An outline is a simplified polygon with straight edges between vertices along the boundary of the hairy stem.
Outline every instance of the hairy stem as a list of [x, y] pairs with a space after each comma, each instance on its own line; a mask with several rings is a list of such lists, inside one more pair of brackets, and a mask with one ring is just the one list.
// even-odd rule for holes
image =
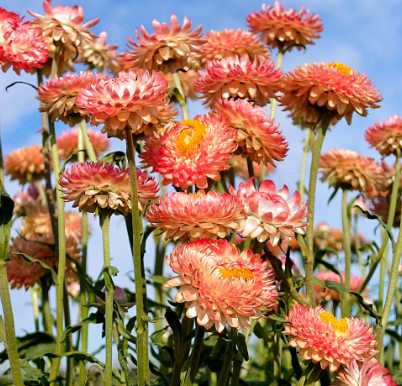
[[306, 131], [304, 144], [302, 161], [301, 168], [300, 179], [298, 189], [300, 193], [301, 197], [300, 202], [303, 202], [305, 190], [305, 177], [307, 161], [309, 149], [310, 137], [311, 133], [311, 129], [307, 127]]
[[[92, 144], [89, 137], [88, 133], [85, 119], [81, 119], [78, 124], [84, 140], [86, 151], [87, 149], [88, 156], [91, 162], [95, 163], [97, 162], [97, 158]], [[77, 154], [82, 154], [82, 152], [81, 152]]]
[[174, 65], [173, 64], [169, 66], [170, 70], [175, 87], [176, 87], [180, 94], [181, 95], [177, 96], [177, 101], [178, 99], [182, 112], [183, 120], [185, 120], [189, 119], [187, 105], [180, 79], [179, 75]]
[[49, 285], [46, 280], [47, 279], [42, 279], [41, 281], [42, 295], [42, 304], [43, 320], [44, 328], [46, 332], [52, 335], [52, 317], [50, 309], [49, 296]]
[[39, 314], [38, 295], [38, 288], [36, 287], [32, 287], [30, 288], [32, 303], [34, 318], [35, 327], [35, 331], [39, 331]]
[[230, 329], [229, 336], [229, 341], [227, 342], [224, 360], [221, 371], [218, 381], [218, 385], [216, 386], [225, 386], [227, 382], [232, 365], [232, 361], [234, 357], [235, 351], [236, 342], [237, 334], [238, 333], [237, 329], [231, 327]]
[[362, 279], [364, 280], [366, 276], [365, 268], [363, 258], [362, 252], [360, 251], [361, 245], [359, 237], [358, 228], [358, 215], [355, 215], [354, 218], [354, 232], [353, 230], [354, 236], [354, 247], [356, 251], [356, 255], [357, 255], [361, 272]]
[[[344, 286], [348, 289], [350, 289], [351, 259], [351, 255], [350, 232], [350, 227], [347, 210], [348, 203], [347, 198], [349, 190], [344, 189], [342, 197], [342, 215], [343, 237], [344, 242], [345, 264], [345, 281]], [[342, 301], [342, 317], [350, 317], [350, 296], [348, 293], [344, 293]]]

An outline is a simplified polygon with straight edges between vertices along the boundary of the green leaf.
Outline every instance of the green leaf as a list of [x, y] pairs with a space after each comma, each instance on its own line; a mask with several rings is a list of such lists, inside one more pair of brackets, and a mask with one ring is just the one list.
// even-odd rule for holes
[[116, 165], [120, 168], [122, 167], [126, 167], [126, 155], [124, 152], [120, 151], [115, 151], [117, 152], [112, 152], [102, 157], [99, 161], [99, 162], [106, 163], [111, 163]]
[[249, 360], [249, 356], [248, 352], [247, 345], [245, 337], [242, 333], [238, 333], [236, 340], [236, 345], [238, 349], [242, 355], [246, 362], [247, 361]]
[[126, 386], [134, 386], [134, 383], [132, 382], [128, 367], [127, 363], [123, 355], [122, 350], [119, 350], [118, 355], [118, 359], [122, 369], [124, 373], [125, 378]]
[[393, 338], [400, 343], [402, 343], [402, 339], [401, 335], [398, 334], [395, 330], [387, 329], [386, 328], [385, 333], [388, 335], [392, 338]]
[[314, 284], [319, 286], [323, 288], [324, 291], [325, 289], [325, 284], [318, 278], [314, 276], [313, 278], [313, 282]]
[[154, 227], [146, 227], [142, 237], [140, 250], [141, 252], [141, 256], [144, 256], [146, 251], [146, 242], [148, 238], [156, 228]]
[[14, 206], [14, 202], [10, 197], [4, 190], [0, 189], [0, 262], [8, 261], [9, 257], [8, 253], [9, 251], [9, 244], [10, 236], [12, 221], [12, 217]]
[[359, 197], [365, 197], [361, 194], [358, 195], [348, 203], [347, 208], [347, 215], [349, 223], [350, 225], [351, 223], [351, 214], [353, 207], [354, 204]]
[[222, 370], [223, 362], [222, 360], [216, 357], [208, 356], [207, 356], [203, 359], [203, 363], [208, 366], [208, 367], [211, 371], [212, 372], [219, 372]]
[[40, 370], [33, 367], [29, 364], [27, 360], [21, 359], [20, 360], [20, 365], [22, 372], [23, 379], [25, 382], [28, 381], [33, 381], [40, 382], [41, 378], [46, 376], [45, 375], [41, 370]]
[[335, 197], [339, 189], [340, 188], [335, 188], [335, 189], [328, 200], [327, 205], [331, 204], [330, 203]]
[[170, 279], [166, 277], [161, 275], [157, 275], [149, 277], [154, 283], [156, 283], [164, 285], [164, 284]]
[[27, 255], [25, 253], [19, 252], [10, 252], [10, 254], [18, 255], [24, 258], [24, 260], [28, 261], [29, 262], [38, 264], [42, 266], [42, 268], [43, 268], [49, 271], [52, 277], [52, 279], [56, 286], [57, 285], [58, 285], [57, 275], [53, 269], [45, 263], [44, 262], [40, 260]]
[[[165, 316], [168, 323], [173, 332], [173, 338], [175, 343], [175, 347], [182, 347], [183, 343], [183, 339], [182, 328], [180, 321], [177, 315], [174, 311], [169, 308], [167, 308], [165, 312]], [[176, 352], [178, 350], [175, 350], [175, 354]]]
[[254, 329], [254, 333], [259, 339], [263, 339], [266, 342], [270, 342], [271, 340], [264, 329], [262, 327], [259, 323], [260, 322], [257, 322]]
[[24, 355], [24, 359], [29, 360], [34, 360], [43, 358], [48, 352], [55, 352], [56, 347], [56, 343], [40, 343], [40, 344], [33, 346], [29, 347], [26, 351]]
[[59, 355], [53, 352], [49, 352], [44, 355], [50, 358], [55, 358], [60, 357], [73, 358], [79, 361], [94, 363], [102, 367], [103, 368], [105, 367], [104, 363], [103, 363], [96, 358], [92, 355], [87, 353], [79, 352], [81, 351], [69, 351], [71, 352], [66, 352]]
[[136, 343], [137, 341], [136, 337], [130, 334], [126, 329], [124, 325], [124, 320], [122, 319], [120, 319], [118, 325], [118, 332], [126, 339], [131, 342]]
[[104, 322], [105, 318], [103, 314], [99, 312], [95, 313], [91, 313], [87, 318], [76, 324], [71, 326], [67, 326], [62, 336], [62, 342], [65, 342], [67, 336], [79, 330], [84, 326], [90, 324], [100, 324]]
[[285, 323], [286, 321], [286, 319], [282, 316], [276, 313], [272, 313], [267, 315], [269, 319], [281, 322], [281, 323]]
[[322, 265], [333, 272], [337, 274], [340, 278], [341, 282], [343, 282], [343, 278], [339, 270], [332, 264], [331, 264], [324, 260], [316, 257], [315, 259], [315, 263], [316, 265], [320, 264]]
[[61, 168], [60, 173], [64, 172], [67, 165], [72, 159], [78, 155], [78, 153], [83, 152], [86, 154], [88, 154], [86, 150], [84, 149], [82, 149], [75, 152], [74, 152], [66, 158], [64, 163], [63, 164]]
[[153, 343], [159, 347], [164, 348], [162, 347], [166, 346], [166, 342], [162, 339], [163, 335], [165, 334], [168, 329], [168, 325], [160, 330], [157, 331], [151, 334], [150, 338]]

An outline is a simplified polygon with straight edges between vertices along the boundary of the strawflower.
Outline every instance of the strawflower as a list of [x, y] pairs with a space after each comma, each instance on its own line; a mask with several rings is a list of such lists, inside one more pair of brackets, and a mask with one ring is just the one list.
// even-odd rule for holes
[[38, 188], [34, 185], [30, 185], [28, 189], [21, 192], [13, 196], [14, 206], [13, 213], [19, 216], [24, 216], [32, 210], [37, 207], [41, 205], [41, 200], [39, 194]]

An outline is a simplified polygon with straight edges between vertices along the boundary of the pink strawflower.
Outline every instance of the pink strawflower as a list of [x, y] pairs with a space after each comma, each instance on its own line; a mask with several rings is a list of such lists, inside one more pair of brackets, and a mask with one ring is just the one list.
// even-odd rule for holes
[[[74, 153], [78, 151], [78, 130], [80, 130], [76, 127], [70, 130], [64, 131], [58, 136], [56, 140], [58, 149], [59, 159], [66, 159]], [[97, 131], [89, 129], [87, 129], [89, 138], [94, 150], [96, 156], [98, 157], [109, 148], [110, 142], [104, 135]], [[76, 156], [72, 160], [73, 163], [77, 158]], [[85, 143], [83, 148], [86, 148]]]
[[218, 238], [223, 238], [228, 235], [228, 231], [233, 233], [240, 228], [236, 220], [242, 219], [242, 205], [238, 202], [236, 198], [226, 193], [222, 194], [215, 192], [208, 192], [206, 195], [202, 189], [195, 194], [188, 194], [180, 192], [165, 195], [163, 199], [159, 198], [158, 204], [151, 204], [146, 212], [145, 218], [152, 226], [161, 228], [162, 232], [166, 232], [165, 239], [171, 238], [175, 241], [182, 239]]
[[386, 156], [392, 154], [396, 154], [396, 148], [402, 149], [402, 117], [398, 117], [396, 114], [384, 122], [381, 123], [377, 122], [366, 130], [365, 137], [366, 141], [373, 147], [380, 152], [381, 155]]
[[79, 280], [77, 280], [72, 282], [67, 285], [67, 291], [69, 295], [73, 298], [77, 298], [80, 295], [81, 291], [80, 284]]
[[382, 99], [381, 94], [372, 81], [368, 79], [366, 74], [357, 73], [352, 68], [339, 63], [322, 63], [305, 64], [284, 75], [282, 79], [282, 94], [279, 99], [285, 110], [290, 111], [292, 118], [296, 120], [300, 118], [305, 122], [316, 123], [322, 113], [330, 117], [330, 123], [334, 126], [343, 116], [350, 126], [353, 113], [357, 112], [360, 116], [367, 116], [367, 108], [379, 108], [378, 104]]
[[243, 203], [246, 218], [239, 221], [240, 227], [239, 231], [243, 237], [248, 237], [255, 238], [260, 242], [264, 242], [269, 239], [274, 247], [282, 239], [291, 244], [295, 232], [301, 234], [305, 233], [303, 229], [307, 224], [303, 219], [311, 213], [306, 211], [307, 203], [302, 203], [299, 209], [300, 199], [300, 194], [297, 190], [289, 200], [289, 190], [285, 184], [281, 190], [277, 191], [274, 182], [270, 180], [266, 180], [262, 182], [258, 192], [253, 185], [253, 178], [249, 178], [246, 183], [240, 183], [237, 193], [230, 184], [229, 189], [230, 193]]
[[175, 122], [165, 126], [160, 132], [155, 132], [153, 136], [146, 138], [144, 146], [144, 151], [140, 156], [144, 162], [144, 167], [152, 167], [154, 172], [159, 173], [163, 176], [163, 185], [171, 184], [184, 190], [189, 186], [195, 185], [201, 189], [206, 189], [208, 185], [208, 178], [215, 181], [221, 180], [219, 172], [230, 168], [229, 161], [237, 148], [236, 139], [236, 131], [229, 127], [229, 121], [216, 113], [202, 116], [197, 116], [192, 120], [186, 120], [179, 123]]
[[270, 98], [276, 98], [275, 92], [279, 91], [282, 76], [282, 72], [279, 68], [275, 70], [275, 64], [271, 59], [251, 62], [247, 57], [240, 57], [237, 56], [233, 57], [209, 61], [206, 65], [206, 71], [199, 71], [200, 78], [196, 79], [194, 87], [196, 91], [202, 93], [205, 100], [204, 104], [212, 106], [220, 99], [237, 98], [250, 98], [256, 105], [263, 106], [270, 102]]
[[[233, 166], [236, 174], [240, 177], [246, 180], [250, 177], [249, 174], [248, 169], [247, 162], [246, 158], [245, 158], [240, 155], [236, 155], [238, 156], [233, 157], [234, 162], [234, 166]], [[254, 174], [257, 179], [260, 179], [261, 174], [262, 170], [262, 163], [259, 164], [255, 162], [253, 162], [253, 164]], [[273, 165], [269, 163], [264, 166], [266, 167], [265, 172], [266, 173], [264, 176], [265, 177], [266, 174], [273, 174], [275, 172], [276, 166], [273, 166]]]
[[[132, 209], [131, 197], [130, 174], [127, 168], [120, 169], [112, 164], [104, 164], [101, 162], [95, 163], [87, 162], [84, 164], [77, 164], [72, 166], [70, 170], [63, 172], [60, 180], [60, 184], [63, 189], [64, 197], [64, 201], [73, 201], [73, 207], [78, 207], [80, 211], [86, 211], [94, 214], [96, 208], [116, 214], [122, 213], [125, 217]], [[155, 199], [159, 188], [153, 177], [147, 178], [147, 172], [137, 169], [138, 208], [142, 211], [142, 206], [149, 200]]]
[[267, 116], [264, 109], [245, 99], [220, 99], [214, 106], [214, 112], [223, 116], [229, 120], [231, 127], [236, 128], [238, 148], [236, 154], [240, 154], [244, 157], [250, 157], [251, 160], [258, 163], [269, 164], [275, 167], [274, 161], [283, 161], [286, 156], [288, 149], [288, 145], [285, 138], [279, 130], [279, 123], [274, 127], [274, 121]]
[[261, 34], [262, 40], [267, 42], [267, 44], [273, 48], [277, 47], [292, 49], [295, 45], [299, 51], [307, 44], [314, 44], [313, 39], [321, 38], [319, 34], [323, 31], [323, 25], [318, 15], [310, 14], [310, 10], [305, 11], [302, 6], [298, 13], [293, 9], [284, 10], [284, 4], [276, 0], [273, 6], [271, 5], [268, 6], [264, 3], [260, 12], [255, 11], [247, 16], [248, 27], [256, 34]]
[[92, 114], [91, 125], [105, 124], [102, 132], [107, 133], [108, 137], [117, 137], [121, 139], [125, 137], [125, 130], [129, 130], [134, 134], [150, 135], [156, 129], [167, 123], [177, 115], [177, 110], [173, 110], [171, 105], [166, 102], [167, 92], [167, 83], [159, 73], [154, 72], [131, 70], [127, 73], [121, 71], [118, 78], [108, 79], [98, 78], [95, 83], [82, 90], [78, 96], [76, 103], [81, 109], [81, 114], [85, 115]]
[[35, 27], [29, 22], [23, 22], [23, 17], [21, 18], [15, 13], [7, 11], [0, 7], [0, 62], [3, 73], [11, 67], [19, 75], [21, 69], [31, 73], [36, 68], [42, 68], [47, 59], [47, 43], [42, 39], [40, 29]]
[[176, 302], [185, 303], [187, 318], [197, 318], [198, 324], [208, 329], [214, 325], [218, 332], [222, 332], [227, 322], [232, 328], [250, 328], [252, 319], [262, 318], [262, 311], [270, 311], [275, 306], [278, 293], [272, 270], [267, 269], [268, 261], [264, 262], [258, 254], [254, 255], [251, 250], [240, 252], [235, 245], [225, 240], [200, 239], [175, 248], [169, 257], [164, 258], [166, 262], [178, 276], [171, 279], [164, 286], [168, 288], [180, 286], [179, 290], [175, 297]]
[[323, 369], [329, 368], [330, 372], [335, 372], [343, 364], [347, 364], [350, 360], [354, 359], [358, 361], [362, 361], [366, 358], [374, 356], [379, 352], [375, 349], [378, 345], [373, 329], [369, 324], [365, 325], [365, 320], [357, 318], [343, 318], [339, 321], [331, 314], [327, 312], [321, 307], [310, 307], [306, 308], [296, 303], [286, 317], [287, 323], [284, 324], [285, 330], [284, 334], [290, 337], [289, 346], [299, 348], [299, 353], [306, 360], [311, 360], [315, 363], [319, 363]]
[[268, 47], [255, 35], [250, 32], [238, 28], [237, 30], [231, 29], [230, 30], [218, 31], [211, 30], [206, 32], [206, 41], [200, 48], [204, 51], [201, 53], [196, 55], [196, 58], [204, 65], [207, 61], [237, 56], [242, 57], [246, 57], [253, 61], [256, 59], [268, 59], [272, 56], [268, 52]]
[[41, 205], [41, 200], [39, 194], [38, 188], [34, 185], [30, 185], [28, 189], [21, 192], [13, 196], [14, 206], [13, 213], [19, 216], [24, 216], [32, 210], [37, 207]]
[[179, 26], [177, 18], [174, 14], [171, 14], [171, 23], [169, 27], [164, 21], [161, 25], [155, 18], [152, 22], [154, 29], [154, 33], [150, 35], [142, 24], [140, 27], [141, 35], [136, 28], [136, 36], [139, 43], [135, 43], [133, 39], [128, 36], [129, 46], [132, 50], [131, 63], [131, 68], [135, 67], [166, 72], [170, 71], [169, 66], [172, 65], [177, 69], [189, 69], [194, 60], [193, 57], [195, 53], [202, 53], [200, 47], [206, 40], [201, 36], [202, 24], [192, 32], [192, 22], [186, 17], [184, 17], [183, 26]]
[[28, 182], [32, 182], [43, 179], [45, 167], [44, 160], [44, 155], [41, 153], [42, 147], [41, 145], [33, 145], [31, 146], [25, 147], [14, 150], [7, 154], [4, 161], [4, 169], [6, 175], [10, 175], [11, 180], [19, 180], [20, 184], [24, 184]]
[[330, 386], [397, 386], [397, 383], [394, 381], [392, 376], [387, 369], [381, 366], [375, 358], [368, 358], [361, 362], [354, 360], [349, 361], [341, 367], [335, 375], [335, 381]]
[[332, 149], [321, 154], [319, 162], [319, 171], [323, 174], [321, 181], [330, 183], [331, 187], [352, 190], [357, 190], [364, 193], [369, 193], [380, 189], [384, 179], [384, 175], [383, 168], [373, 159], [369, 157], [364, 157], [357, 152], [352, 150], [336, 149]]

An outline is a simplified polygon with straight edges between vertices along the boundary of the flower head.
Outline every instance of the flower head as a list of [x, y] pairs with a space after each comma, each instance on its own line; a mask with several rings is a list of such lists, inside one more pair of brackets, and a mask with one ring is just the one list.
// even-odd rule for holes
[[230, 30], [218, 31], [211, 30], [210, 32], [206, 31], [206, 42], [201, 47], [203, 52], [194, 56], [203, 64], [210, 60], [219, 59], [237, 56], [242, 57], [246, 57], [253, 61], [256, 59], [268, 59], [272, 56], [268, 52], [268, 47], [255, 35], [250, 32], [238, 28], [237, 30], [231, 29]]
[[292, 347], [299, 347], [299, 353], [306, 360], [311, 360], [315, 363], [319, 363], [323, 369], [329, 367], [330, 371], [334, 372], [342, 365], [353, 359], [360, 361], [373, 356], [377, 354], [376, 348], [378, 344], [373, 333], [373, 328], [362, 319], [356, 318], [343, 318], [339, 321], [331, 314], [327, 312], [321, 307], [314, 308], [310, 307], [306, 308], [296, 303], [285, 317], [288, 323], [284, 324], [285, 330], [284, 334], [293, 339], [288, 343]]
[[[390, 207], [390, 195], [386, 196], [379, 196], [371, 198], [370, 210], [374, 213], [380, 216], [383, 221], [387, 224]], [[394, 220], [392, 226], [395, 228], [399, 228], [402, 217], [401, 208], [402, 202], [400, 193], [398, 193], [397, 200], [395, 210]]]
[[194, 194], [188, 194], [180, 192], [165, 195], [163, 201], [160, 197], [158, 204], [151, 204], [148, 209], [145, 216], [148, 222], [153, 226], [161, 228], [163, 232], [167, 232], [165, 238], [171, 238], [175, 241], [179, 239], [187, 239], [214, 238], [218, 237], [223, 238], [227, 236], [228, 231], [233, 232], [239, 229], [239, 225], [234, 221], [242, 218], [242, 205], [238, 202], [236, 198], [226, 193], [210, 192], [206, 194], [201, 190]]
[[32, 182], [40, 180], [44, 177], [45, 164], [44, 163], [44, 156], [41, 152], [42, 146], [38, 145], [34, 145], [25, 147], [14, 150], [7, 154], [4, 161], [4, 168], [6, 175], [10, 175], [12, 180], [19, 180], [20, 184], [24, 184], [28, 182]]
[[214, 105], [214, 112], [223, 116], [229, 120], [231, 127], [236, 128], [238, 148], [236, 153], [246, 157], [250, 157], [252, 161], [265, 164], [269, 163], [275, 167], [274, 161], [283, 161], [287, 153], [288, 147], [285, 138], [278, 129], [280, 124], [274, 126], [273, 120], [266, 116], [263, 108], [257, 106], [245, 99], [221, 99]]
[[324, 182], [328, 181], [331, 187], [352, 190], [357, 190], [361, 192], [368, 192], [380, 189], [383, 179], [383, 168], [373, 159], [369, 157], [364, 157], [355, 151], [340, 149], [333, 149], [321, 154], [319, 164], [319, 172], [323, 173], [321, 180]]
[[303, 219], [308, 216], [309, 212], [306, 212], [307, 203], [302, 203], [299, 209], [300, 199], [300, 194], [297, 190], [289, 200], [289, 188], [285, 185], [281, 190], [277, 191], [274, 182], [270, 180], [266, 180], [262, 182], [258, 192], [254, 187], [252, 177], [245, 183], [240, 183], [237, 193], [231, 185], [229, 188], [230, 193], [243, 203], [246, 218], [239, 221], [240, 227], [239, 231], [243, 237], [248, 237], [255, 238], [260, 242], [264, 242], [269, 239], [274, 247], [277, 245], [280, 239], [282, 239], [291, 244], [294, 232], [304, 234], [303, 228], [308, 224]]
[[343, 231], [340, 229], [331, 227], [328, 223], [324, 222], [320, 222], [315, 225], [313, 229], [314, 245], [318, 250], [333, 250], [338, 252], [344, 249]]
[[[56, 140], [58, 149], [59, 158], [66, 159], [71, 156], [78, 151], [78, 130], [80, 130], [76, 127], [70, 130], [64, 131], [58, 136]], [[109, 148], [110, 142], [104, 135], [94, 130], [88, 129], [88, 135], [96, 156], [98, 157]], [[78, 158], [74, 157], [71, 162], [73, 162]], [[83, 148], [86, 148], [85, 143]]]
[[[112, 164], [104, 164], [101, 162], [95, 163], [87, 162], [84, 164], [77, 164], [72, 166], [70, 170], [63, 172], [60, 180], [60, 184], [63, 189], [65, 201], [74, 201], [73, 207], [78, 207], [80, 211], [84, 210], [90, 213], [94, 213], [97, 208], [117, 214], [121, 213], [125, 216], [130, 212], [132, 207], [131, 198], [131, 191], [129, 170], [125, 168], [120, 169]], [[147, 172], [137, 169], [138, 199], [138, 206], [141, 211], [143, 206], [149, 200], [155, 199], [159, 188], [153, 177], [147, 179]]]
[[401, 118], [396, 115], [394, 115], [384, 122], [381, 123], [377, 122], [366, 130], [365, 137], [366, 141], [373, 147], [380, 152], [381, 155], [386, 156], [392, 154], [396, 154], [396, 148], [402, 149], [402, 116]]
[[206, 72], [199, 70], [199, 77], [195, 82], [194, 86], [196, 91], [202, 93], [206, 100], [204, 103], [213, 106], [217, 100], [221, 99], [236, 98], [250, 98], [256, 105], [263, 106], [270, 102], [270, 98], [275, 98], [275, 92], [280, 90], [280, 85], [282, 74], [280, 69], [275, 70], [275, 64], [271, 59], [257, 61], [256, 59], [252, 62], [249, 58], [236, 56], [207, 62], [206, 67]]
[[[128, 308], [132, 307], [135, 303], [131, 302], [128, 302], [127, 296], [125, 292], [121, 287], [115, 286], [115, 288], [113, 294], [113, 300], [117, 302], [121, 308], [123, 312], [128, 312]], [[99, 297], [96, 297], [96, 302], [91, 304], [91, 305], [96, 307], [103, 312], [105, 312], [105, 306], [106, 304], [104, 300]], [[104, 289], [103, 292], [106, 293], [106, 289]]]
[[81, 109], [81, 114], [85, 115], [92, 114], [91, 124], [96, 126], [102, 123], [105, 125], [101, 132], [107, 133], [109, 137], [115, 136], [121, 138], [125, 136], [125, 129], [130, 130], [134, 134], [141, 134], [148, 135], [177, 115], [177, 110], [173, 110], [171, 105], [166, 102], [167, 92], [167, 83], [159, 73], [137, 70], [129, 70], [129, 73], [121, 72], [118, 78], [109, 79], [97, 78], [96, 82], [87, 86], [87, 88], [82, 90], [78, 96], [76, 103]]
[[41, 205], [41, 200], [39, 194], [38, 188], [34, 185], [30, 185], [28, 189], [21, 192], [13, 196], [14, 206], [13, 214], [14, 212], [18, 216], [24, 216], [28, 214], [32, 210], [37, 207]]
[[216, 113], [202, 116], [197, 116], [193, 119], [167, 125], [159, 132], [155, 132], [153, 136], [147, 138], [144, 147], [144, 151], [140, 156], [144, 161], [145, 167], [152, 167], [154, 172], [162, 174], [164, 186], [172, 182], [175, 187], [180, 187], [184, 190], [189, 186], [195, 185], [201, 189], [206, 189], [208, 185], [207, 179], [209, 178], [215, 181], [221, 180], [219, 172], [230, 168], [228, 162], [237, 148], [235, 131], [229, 127], [229, 121]]
[[200, 239], [176, 248], [172, 252], [170, 256], [165, 258], [166, 262], [178, 276], [171, 279], [164, 285], [169, 288], [179, 286], [179, 290], [175, 297], [176, 302], [185, 303], [187, 318], [197, 318], [198, 324], [208, 329], [214, 325], [218, 332], [222, 332], [227, 322], [231, 327], [239, 329], [243, 327], [250, 328], [252, 319], [262, 318], [262, 311], [270, 311], [274, 307], [278, 293], [272, 270], [267, 269], [268, 260], [264, 262], [258, 254], [254, 255], [251, 250], [240, 252], [235, 245], [225, 240]]
[[329, 64], [322, 62], [320, 63], [305, 64], [284, 75], [282, 79], [282, 94], [279, 99], [285, 110], [289, 110], [294, 121], [302, 118], [303, 122], [317, 123], [321, 114], [325, 114], [331, 119], [330, 123], [335, 125], [343, 116], [350, 125], [354, 111], [363, 116], [367, 116], [367, 108], [378, 108], [382, 97], [378, 89], [374, 87], [373, 82], [367, 78], [366, 74], [357, 73], [351, 68], [339, 63], [333, 63]]
[[284, 10], [284, 4], [276, 0], [273, 6], [271, 5], [268, 6], [264, 3], [260, 12], [255, 11], [247, 17], [248, 27], [256, 34], [261, 34], [262, 40], [266, 41], [268, 45], [273, 48], [278, 47], [291, 49], [295, 45], [299, 51], [304, 46], [308, 44], [314, 44], [313, 39], [319, 38], [323, 29], [323, 25], [318, 15], [310, 14], [309, 10], [305, 11], [302, 7], [298, 13], [294, 9]]
[[140, 27], [141, 35], [136, 28], [136, 36], [139, 43], [133, 42], [135, 41], [128, 36], [129, 46], [132, 50], [132, 62], [131, 67], [144, 68], [148, 70], [161, 70], [164, 72], [169, 72], [169, 66], [172, 65], [177, 69], [190, 69], [194, 53], [203, 53], [200, 47], [206, 40], [201, 36], [202, 24], [192, 32], [192, 22], [185, 16], [183, 26], [179, 26], [177, 18], [174, 14], [171, 14], [171, 23], [169, 27], [164, 21], [161, 25], [157, 20], [153, 20], [154, 33], [150, 35], [142, 24]]

